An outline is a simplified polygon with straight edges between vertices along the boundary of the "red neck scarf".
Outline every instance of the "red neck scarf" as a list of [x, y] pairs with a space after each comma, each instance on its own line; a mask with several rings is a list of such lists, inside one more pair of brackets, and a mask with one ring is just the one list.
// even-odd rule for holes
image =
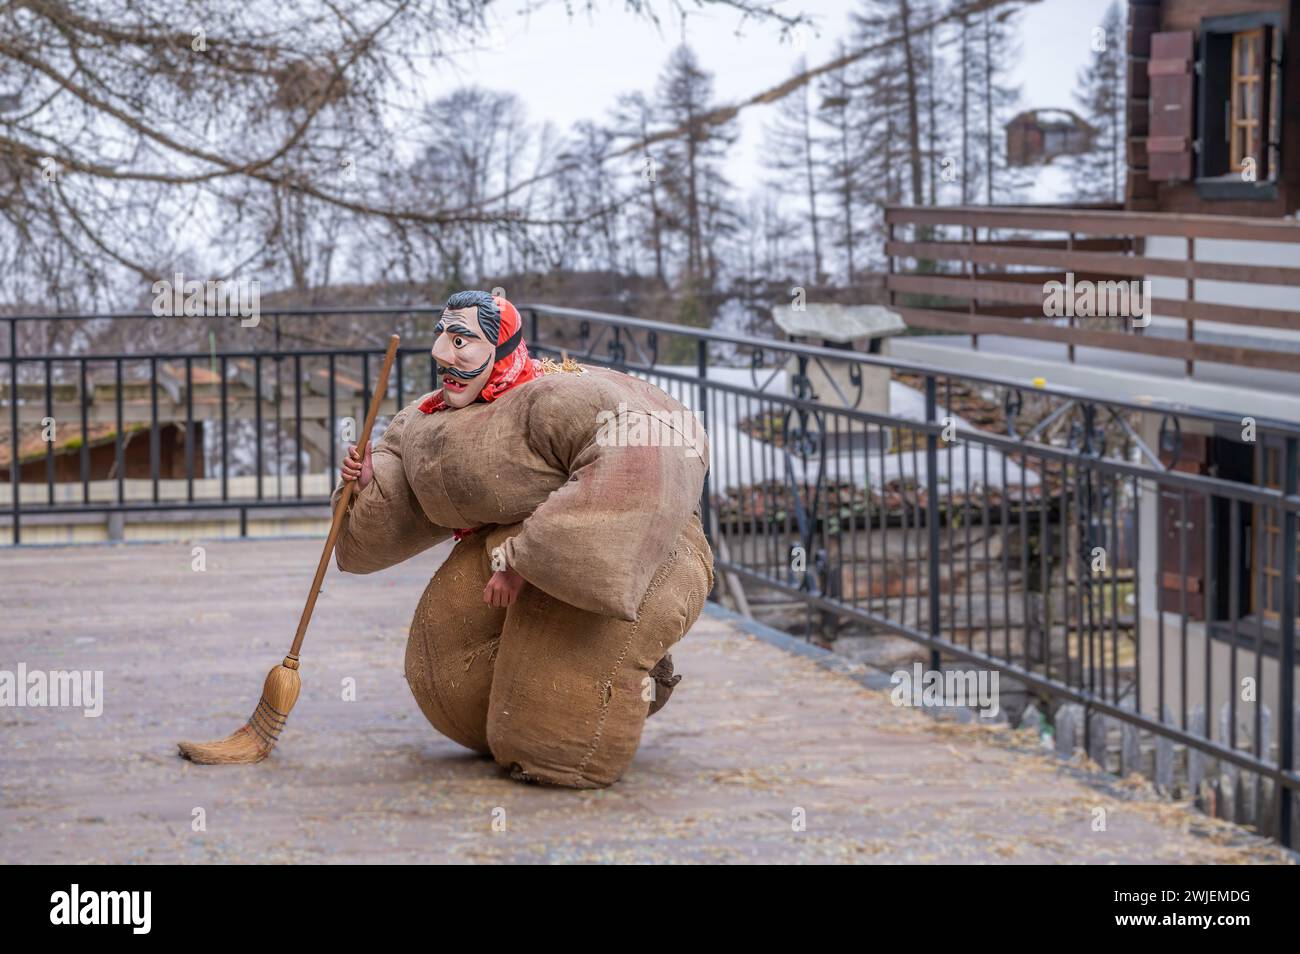
[[[540, 363], [530, 357], [522, 336], [513, 350], [496, 361], [484, 386], [476, 401], [491, 402], [507, 391], [531, 380], [541, 374]], [[496, 344], [500, 346], [521, 330], [521, 319], [514, 305], [503, 297], [493, 296], [501, 317]], [[418, 408], [428, 415], [448, 408], [443, 399], [443, 392], [440, 388], [421, 403]]]

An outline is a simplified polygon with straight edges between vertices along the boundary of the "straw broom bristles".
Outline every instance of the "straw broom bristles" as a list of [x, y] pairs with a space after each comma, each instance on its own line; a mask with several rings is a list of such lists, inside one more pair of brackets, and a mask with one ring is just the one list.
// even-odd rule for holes
[[275, 745], [301, 690], [301, 678], [297, 670], [298, 662], [296, 657], [290, 656], [268, 673], [259, 703], [249, 720], [235, 732], [223, 740], [205, 743], [180, 742], [178, 746], [181, 757], [200, 764], [251, 763], [259, 762], [267, 756]]

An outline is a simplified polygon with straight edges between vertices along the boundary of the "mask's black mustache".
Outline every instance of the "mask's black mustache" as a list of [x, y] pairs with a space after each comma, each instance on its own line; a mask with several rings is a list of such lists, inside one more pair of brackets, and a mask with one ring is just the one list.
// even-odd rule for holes
[[446, 374], [461, 380], [468, 381], [475, 379], [494, 361], [494, 357], [490, 357], [476, 369], [468, 372], [460, 370], [456, 368], [439, 364], [437, 365], [440, 376]]

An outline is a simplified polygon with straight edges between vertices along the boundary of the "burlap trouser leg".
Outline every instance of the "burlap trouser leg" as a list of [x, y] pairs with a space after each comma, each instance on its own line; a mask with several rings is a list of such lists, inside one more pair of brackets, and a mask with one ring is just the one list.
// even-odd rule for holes
[[496, 659], [487, 724], [487, 740], [494, 758], [517, 778], [577, 788], [596, 788], [610, 785], [621, 777], [637, 750], [654, 689], [650, 671], [695, 622], [712, 585], [712, 558], [697, 519], [693, 519], [653, 578], [634, 623], [576, 609], [529, 585], [507, 612]]
[[484, 604], [482, 594], [492, 572], [484, 533], [475, 533], [458, 542], [431, 580], [418, 603], [410, 629], [405, 662], [407, 680], [418, 705], [431, 724], [444, 735], [462, 745], [487, 755], [489, 751], [486, 726], [494, 659], [507, 611]]

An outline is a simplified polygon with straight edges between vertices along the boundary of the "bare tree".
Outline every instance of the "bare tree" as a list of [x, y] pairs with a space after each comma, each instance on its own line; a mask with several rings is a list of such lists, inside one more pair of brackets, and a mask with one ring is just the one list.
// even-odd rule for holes
[[1079, 73], [1075, 98], [1094, 131], [1092, 150], [1070, 161], [1076, 197], [1079, 201], [1119, 202], [1123, 200], [1125, 168], [1125, 102], [1126, 58], [1122, 42], [1124, 35], [1123, 15], [1119, 3], [1112, 3], [1106, 11], [1095, 43], [1091, 60]]
[[969, 204], [976, 173], [973, 163], [971, 118], [972, 88], [977, 71], [973, 64], [974, 48], [971, 19], [963, 13], [959, 25], [960, 89], [961, 166], [960, 172], [961, 204]]
[[[310, 276], [301, 258], [310, 250], [292, 237], [292, 218], [311, 219], [329, 207], [364, 225], [337, 233], [349, 246], [330, 244], [332, 279], [342, 262], [355, 271], [387, 260], [387, 247], [401, 247], [420, 229], [486, 225], [470, 234], [469, 260], [475, 268], [487, 268], [488, 241], [498, 241], [503, 222], [522, 223], [525, 213], [507, 198], [529, 186], [510, 170], [501, 187], [505, 195], [448, 195], [437, 205], [407, 180], [391, 124], [395, 95], [422, 63], [442, 60], [483, 31], [486, 0], [275, 0], [238, 4], [206, 0], [8, 0], [0, 9], [0, 291], [4, 298], [65, 307], [97, 301], [114, 305], [183, 262], [194, 264], [209, 278], [254, 276], [291, 285]], [[652, 20], [712, 6], [791, 27], [803, 18], [783, 14], [768, 0], [627, 0], [625, 6]]]
[[982, 166], [984, 182], [985, 202], [991, 205], [997, 199], [1012, 197], [1024, 183], [1006, 161], [1003, 127], [1019, 99], [1020, 91], [1007, 81], [1007, 74], [1017, 55], [1015, 28], [1019, 10], [1013, 6], [1000, 11], [987, 7], [980, 12], [977, 23], [975, 43], [978, 50], [978, 101], [983, 138]]
[[[821, 100], [817, 114], [819, 122], [826, 126], [825, 149], [822, 156], [822, 177], [832, 210], [830, 215], [832, 244], [843, 253], [845, 284], [853, 285], [861, 262], [860, 247], [866, 235], [867, 214], [864, 207], [870, 200], [870, 173], [882, 168], [887, 177], [892, 174], [893, 161], [890, 153], [876, 154], [879, 162], [865, 163], [872, 118], [867, 111], [861, 91], [864, 82], [852, 67], [847, 66], [823, 76], [817, 87]], [[884, 133], [884, 147], [891, 150], [894, 139], [887, 128]], [[883, 115], [890, 116], [890, 110], [886, 108]]]
[[644, 201], [644, 219], [647, 225], [641, 232], [646, 236], [654, 257], [654, 276], [662, 282], [666, 281], [664, 228], [665, 218], [661, 206], [659, 175], [660, 158], [648, 143], [651, 132], [657, 121], [653, 104], [643, 93], [628, 93], [619, 99], [612, 122], [616, 138], [644, 145], [640, 155], [634, 155], [641, 184], [640, 191]]
[[899, 38], [898, 45], [879, 52], [879, 58], [885, 58], [896, 52], [901, 54], [902, 103], [904, 114], [901, 132], [907, 144], [907, 159], [910, 176], [910, 192], [912, 205], [925, 204], [921, 119], [922, 78], [928, 67], [930, 29], [919, 35], [915, 28], [918, 22], [929, 22], [935, 17], [930, 0], [865, 0], [862, 11], [853, 16], [856, 40], [864, 44], [883, 34], [895, 33]]
[[709, 124], [703, 120], [713, 107], [711, 76], [702, 69], [690, 48], [684, 45], [674, 51], [660, 79], [658, 94], [658, 108], [665, 121], [682, 127], [687, 131], [678, 139], [672, 140], [664, 151], [664, 189], [668, 207], [669, 225], [683, 236], [686, 246], [685, 273], [693, 281], [703, 280], [712, 285], [718, 274], [708, 243], [735, 228], [735, 215], [728, 196], [729, 191], [719, 167], [726, 149], [734, 143], [737, 134], [732, 123]]
[[[354, 182], [392, 165], [382, 119], [383, 96], [400, 64], [421, 53], [434, 54], [445, 37], [473, 30], [480, 22], [480, 0], [383, 0], [342, 8], [323, 0], [291, 0], [258, 6], [258, 17], [245, 16], [242, 7], [203, 0], [163, 0], [145, 5], [125, 0], [29, 0], [0, 7], [0, 60], [21, 104], [0, 123], [0, 160], [9, 189], [0, 210], [5, 230], [25, 240], [3, 243], [11, 295], [27, 298], [65, 288], [102, 287], [112, 273], [151, 282], [180, 260], [217, 251], [227, 273], [263, 261], [282, 236], [283, 217], [248, 214], [255, 207], [273, 207], [285, 191], [353, 212], [402, 218], [422, 215], [416, 204], [384, 208]], [[448, 222], [475, 214], [464, 210], [438, 210]], [[36, 250], [58, 246], [57, 264]]]
[[[804, 87], [785, 98], [778, 105], [775, 119], [765, 130], [765, 165], [776, 173], [774, 189], [802, 193], [806, 201], [806, 223], [812, 251], [812, 282], [820, 282], [823, 274], [822, 250], [818, 216], [818, 143], [814, 134], [813, 113], [810, 105], [812, 90]], [[798, 72], [806, 70], [806, 62], [801, 58], [796, 65]]]

